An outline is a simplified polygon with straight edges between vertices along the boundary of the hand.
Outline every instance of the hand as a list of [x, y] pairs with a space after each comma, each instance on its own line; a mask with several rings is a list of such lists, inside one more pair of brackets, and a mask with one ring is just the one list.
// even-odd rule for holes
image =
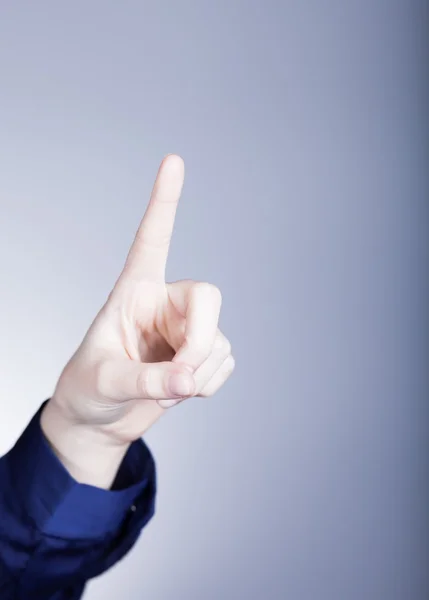
[[187, 280], [165, 283], [165, 269], [178, 201], [183, 187], [184, 165], [180, 156], [170, 155], [163, 160], [157, 176], [148, 207], [140, 225], [123, 270], [105, 304], [99, 312], [79, 347], [62, 372], [53, 395], [43, 411], [41, 422], [43, 430], [57, 453], [72, 473], [83, 481], [105, 487], [109, 486], [129, 444], [140, 437], [167, 409], [192, 396], [210, 397], [224, 384], [234, 367], [230, 343], [217, 327], [221, 305], [221, 292], [212, 284]]

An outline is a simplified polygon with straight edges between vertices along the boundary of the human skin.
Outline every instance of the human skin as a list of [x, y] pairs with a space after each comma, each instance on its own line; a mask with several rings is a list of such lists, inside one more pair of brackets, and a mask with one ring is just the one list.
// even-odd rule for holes
[[172, 283], [165, 282], [165, 270], [177, 207], [184, 181], [184, 162], [178, 155], [168, 155], [161, 163], [147, 209], [139, 227], [122, 271], [106, 301], [92, 323], [82, 342], [62, 371], [52, 396], [45, 406], [41, 416], [41, 427], [52, 448], [69, 472], [77, 481], [105, 489], [110, 488], [130, 444], [141, 436], [168, 410], [187, 398], [212, 396], [226, 381], [235, 367], [230, 343], [218, 327], [222, 296], [217, 286], [206, 282], [183, 280]]

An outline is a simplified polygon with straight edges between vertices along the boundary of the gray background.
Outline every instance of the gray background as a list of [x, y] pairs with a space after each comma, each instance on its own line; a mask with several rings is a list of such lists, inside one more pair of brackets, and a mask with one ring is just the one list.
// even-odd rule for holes
[[133, 550], [119, 565], [89, 585], [85, 599], [214, 600], [224, 599], [351, 600], [424, 600], [429, 595], [428, 310], [428, 105], [426, 28], [428, 3], [408, 0], [134, 2], [130, 1], [2, 1], [0, 5], [0, 119], [1, 287], [0, 340], [2, 417], [0, 425], [1, 450], [9, 448], [40, 403], [52, 393], [56, 379], [114, 284], [146, 205], [158, 165], [166, 153], [180, 153], [186, 161], [187, 177], [168, 264], [168, 279], [193, 278], [217, 283], [225, 296], [220, 326], [231, 340], [237, 363], [235, 374], [214, 399], [193, 399], [168, 414], [146, 436], [159, 466], [158, 511]]

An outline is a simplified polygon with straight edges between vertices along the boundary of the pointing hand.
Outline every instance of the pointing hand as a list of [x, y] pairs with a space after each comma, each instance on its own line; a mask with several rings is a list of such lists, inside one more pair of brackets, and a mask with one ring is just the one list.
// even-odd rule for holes
[[[173, 283], [165, 283], [165, 269], [177, 206], [184, 180], [184, 163], [178, 155], [169, 155], [162, 161], [153, 189], [148, 207], [139, 227], [122, 272], [106, 302], [97, 315], [79, 347], [63, 370], [53, 394], [42, 414], [42, 427], [54, 448], [70, 469], [83, 480], [89, 480], [106, 487], [114, 475], [107, 460], [120, 461], [130, 443], [138, 438], [169, 408], [191, 396], [211, 396], [224, 384], [235, 366], [230, 344], [218, 327], [222, 295], [217, 287], [209, 283], [184, 280]], [[85, 457], [79, 453], [86, 453], [87, 465], [83, 470], [79, 464]], [[101, 447], [104, 452], [104, 459], [99, 459]], [[99, 476], [94, 474], [97, 460]], [[92, 460], [86, 451], [91, 452]]]

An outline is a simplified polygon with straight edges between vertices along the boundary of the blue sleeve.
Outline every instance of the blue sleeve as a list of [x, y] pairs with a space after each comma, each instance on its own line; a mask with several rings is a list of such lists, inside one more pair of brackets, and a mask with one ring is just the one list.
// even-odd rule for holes
[[86, 582], [107, 570], [127, 553], [135, 543], [142, 529], [154, 514], [156, 484], [154, 459], [142, 439], [132, 443], [121, 465], [112, 488], [108, 491], [75, 481], [53, 452], [40, 427], [40, 417], [45, 400], [12, 449], [0, 459], [0, 599], [5, 600], [74, 600], [81, 598]]

